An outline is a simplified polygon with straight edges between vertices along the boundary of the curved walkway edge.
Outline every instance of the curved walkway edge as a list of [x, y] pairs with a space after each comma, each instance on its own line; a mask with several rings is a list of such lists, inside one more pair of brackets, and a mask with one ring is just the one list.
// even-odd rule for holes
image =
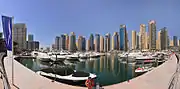
[[[20, 88], [21, 89], [86, 89], [86, 88], [74, 86], [64, 84], [57, 82], [51, 82], [53, 81], [37, 74], [31, 70], [25, 67], [18, 62], [14, 60], [14, 84]], [[12, 72], [12, 58], [10, 58], [6, 57], [4, 60], [5, 67], [9, 81], [10, 81], [11, 84], [12, 82], [12, 74], [11, 76]]]
[[[127, 81], [122, 83], [112, 85], [108, 86], [105, 86], [104, 89], [168, 89], [169, 83], [173, 75], [176, 70], [176, 56], [172, 54], [171, 59], [173, 60], [169, 60], [164, 63], [158, 67], [153, 70], [146, 73], [140, 76], [133, 79], [128, 82]], [[14, 59], [14, 84], [20, 88], [21, 89], [86, 89], [88, 88], [74, 86], [68, 85], [61, 83], [57, 82], [53, 82], [49, 79], [46, 78], [39, 75], [27, 68], [22, 65], [16, 61]], [[5, 67], [7, 74], [8, 78], [11, 84], [12, 76], [12, 58], [10, 58], [6, 57], [4, 60]]]
[[177, 60], [175, 55], [172, 55], [169, 60], [164, 63], [151, 71], [148, 72], [129, 81], [130, 82], [125, 82], [121, 83], [108, 86], [104, 87], [106, 89], [168, 89], [169, 84], [171, 79], [173, 75], [176, 71], [177, 64], [176, 62]]

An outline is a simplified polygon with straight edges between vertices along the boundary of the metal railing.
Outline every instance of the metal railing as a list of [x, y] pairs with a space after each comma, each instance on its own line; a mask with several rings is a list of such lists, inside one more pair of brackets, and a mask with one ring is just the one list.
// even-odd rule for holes
[[[177, 60], [177, 65], [176, 70], [172, 77], [171, 77], [168, 89], [180, 89], [180, 83], [179, 79], [180, 73], [180, 64], [178, 60], [180, 59], [178, 58], [180, 57], [176, 56]], [[176, 53], [175, 55], [177, 55]]]
[[0, 71], [3, 83], [4, 89], [11, 89], [8, 79], [6, 73], [4, 65], [4, 59], [5, 53], [0, 53]]

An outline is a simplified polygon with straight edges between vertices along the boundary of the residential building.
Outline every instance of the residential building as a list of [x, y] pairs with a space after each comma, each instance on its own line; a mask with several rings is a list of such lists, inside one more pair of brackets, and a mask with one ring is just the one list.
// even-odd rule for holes
[[55, 41], [55, 50], [60, 50], [60, 37], [58, 36], [56, 36]]
[[178, 44], [177, 40], [177, 36], [173, 36], [173, 45], [175, 46], [179, 46], [176, 44]]
[[112, 50], [119, 50], [118, 47], [119, 49], [118, 45], [119, 47], [118, 43], [119, 39], [118, 41], [118, 33], [116, 32], [115, 31], [112, 37]]
[[0, 33], [0, 39], [4, 38], [3, 37], [3, 35], [1, 31]]
[[90, 49], [90, 40], [88, 38], [86, 41], [86, 50], [89, 51]]
[[28, 34], [28, 41], [34, 41], [34, 38], [33, 34]]
[[136, 36], [137, 38], [136, 31], [134, 29], [132, 32], [132, 48], [133, 50], [136, 49]]
[[100, 52], [104, 52], [104, 37], [102, 36], [100, 36]]
[[155, 50], [156, 48], [156, 22], [153, 20], [151, 20], [150, 19], [148, 28], [149, 32], [149, 49], [151, 50]]
[[93, 34], [91, 34], [89, 39], [90, 41], [90, 50], [93, 51], [94, 49], [94, 38]]
[[146, 33], [146, 28], [145, 24], [140, 24], [140, 49], [143, 50], [144, 50], [146, 45], [145, 44], [145, 39], [146, 41], [145, 37]]
[[120, 25], [120, 29], [119, 34], [120, 35], [119, 37], [120, 43], [120, 47], [118, 48], [122, 51], [127, 51], [128, 49], [128, 40], [127, 36], [126, 25], [122, 24], [124, 25]]
[[73, 52], [77, 50], [76, 43], [76, 36], [74, 32], [71, 32], [69, 39], [69, 51]]
[[99, 34], [95, 34], [95, 52], [100, 52], [100, 35]]
[[136, 40], [136, 49], [140, 49], [140, 35], [141, 34], [137, 33]]
[[27, 36], [26, 38], [27, 34], [27, 28], [25, 23], [17, 23], [13, 25], [13, 41], [17, 42], [19, 50], [20, 49], [26, 49], [26, 42], [27, 44], [26, 40]]
[[60, 49], [58, 50], [66, 50], [66, 36], [62, 34], [60, 38], [60, 45], [59, 43]]
[[65, 45], [65, 49], [68, 50], [69, 48], [69, 38], [68, 34], [64, 34], [66, 39], [65, 42], [66, 40]]
[[104, 52], [107, 52], [111, 50], [110, 48], [111, 46], [110, 33], [108, 33], [105, 35], [104, 46]]

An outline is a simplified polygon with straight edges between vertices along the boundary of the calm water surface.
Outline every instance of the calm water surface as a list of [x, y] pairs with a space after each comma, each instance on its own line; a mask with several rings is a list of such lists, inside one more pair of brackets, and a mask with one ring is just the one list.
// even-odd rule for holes
[[76, 64], [69, 66], [71, 65], [66, 65], [63, 63], [59, 63], [55, 65], [52, 65], [52, 63], [49, 63], [41, 62], [37, 59], [24, 59], [20, 60], [20, 64], [21, 63], [25, 66], [34, 71], [37, 71], [41, 69], [51, 67], [49, 66], [60, 67], [70, 67], [74, 69], [79, 70], [96, 74], [98, 78], [97, 78], [96, 82], [97, 80], [101, 85], [106, 86], [104, 85], [109, 85], [119, 83], [131, 79], [136, 76], [134, 70], [135, 72], [135, 66], [136, 65], [132, 64], [123, 63], [118, 60], [118, 56], [115, 54], [110, 55], [112, 56], [102, 56], [98, 58], [86, 59], [88, 60], [81, 62], [77, 62]]

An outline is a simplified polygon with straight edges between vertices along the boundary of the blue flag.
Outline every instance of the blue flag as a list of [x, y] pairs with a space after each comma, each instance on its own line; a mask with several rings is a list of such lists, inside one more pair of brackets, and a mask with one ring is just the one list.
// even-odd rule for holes
[[6, 46], [8, 50], [12, 51], [12, 18], [11, 17], [3, 16], [2, 17], [2, 22], [4, 37], [6, 42]]

